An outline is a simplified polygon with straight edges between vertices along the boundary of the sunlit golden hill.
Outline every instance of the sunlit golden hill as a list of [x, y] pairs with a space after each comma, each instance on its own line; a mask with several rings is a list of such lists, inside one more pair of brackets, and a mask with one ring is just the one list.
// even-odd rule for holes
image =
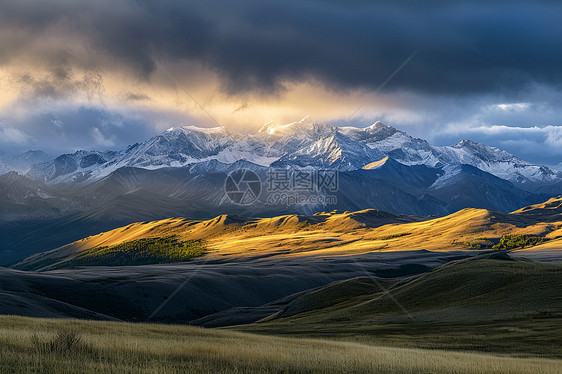
[[[540, 204], [530, 206], [508, 214], [481, 209], [466, 209], [441, 218], [426, 218], [411, 216], [399, 216], [375, 210], [366, 210], [355, 212], [324, 212], [309, 216], [289, 215], [270, 218], [250, 218], [228, 215], [222, 215], [210, 220], [194, 220], [183, 218], [172, 218], [149, 222], [140, 222], [79, 240], [54, 250], [32, 256], [14, 266], [21, 269], [47, 269], [87, 263], [70, 261], [100, 248], [114, 250], [130, 242], [151, 238], [169, 238], [179, 243], [202, 243], [203, 250], [196, 253], [211, 259], [226, 258], [243, 258], [267, 256], [336, 256], [353, 255], [378, 251], [395, 251], [418, 250], [440, 251], [490, 249], [508, 249], [539, 244], [562, 247], [562, 196]], [[507, 239], [511, 240], [509, 248], [497, 245], [507, 243]], [[161, 257], [158, 262], [166, 262]]]

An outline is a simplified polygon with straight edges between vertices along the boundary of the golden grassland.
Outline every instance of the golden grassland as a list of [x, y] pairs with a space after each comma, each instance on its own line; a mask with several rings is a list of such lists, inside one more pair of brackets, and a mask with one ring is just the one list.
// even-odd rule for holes
[[[0, 320], [0, 373], [164, 373], [173, 372], [206, 373], [457, 373], [559, 373], [562, 361], [544, 358], [515, 358], [504, 355], [386, 347], [352, 342], [266, 336], [229, 331], [213, 330], [184, 326], [65, 320], [53, 320], [3, 316]], [[74, 331], [78, 335], [66, 334], [60, 331]], [[70, 335], [71, 339], [63, 338]]]
[[47, 267], [51, 270], [59, 268], [86, 266], [132, 266], [164, 263], [185, 262], [197, 257], [204, 255], [205, 251], [204, 242], [201, 240], [192, 240], [180, 241], [176, 235], [164, 237], [152, 237], [133, 240], [110, 246], [96, 247], [81, 251], [70, 257], [53, 263], [47, 259], [43, 265], [40, 260], [33, 263], [34, 269], [27, 269], [25, 265], [20, 266], [18, 270], [36, 270], [42, 267]]
[[291, 215], [268, 218], [251, 219], [224, 215], [206, 221], [172, 218], [157, 221], [135, 223], [74, 242], [55, 250], [32, 256], [30, 264], [48, 259], [52, 262], [74, 256], [83, 251], [101, 247], [114, 246], [140, 239], [176, 236], [183, 241], [205, 239], [206, 258], [242, 258], [265, 255], [282, 257], [355, 255], [377, 251], [427, 250], [434, 251], [467, 250], [470, 244], [491, 239], [497, 242], [503, 235], [526, 235], [543, 237], [548, 245], [562, 247], [562, 198], [554, 198], [544, 203], [530, 206], [508, 214], [480, 209], [465, 209], [445, 217], [426, 219], [416, 217], [394, 216], [383, 212], [373, 211], [318, 213], [313, 216], [301, 216]]

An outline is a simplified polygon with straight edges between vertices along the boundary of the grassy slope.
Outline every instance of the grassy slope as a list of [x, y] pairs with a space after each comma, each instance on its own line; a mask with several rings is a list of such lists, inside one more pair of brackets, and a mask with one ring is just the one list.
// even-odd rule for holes
[[205, 254], [205, 248], [202, 240], [181, 240], [175, 235], [160, 237], [151, 237], [127, 241], [114, 245], [90, 248], [55, 260], [45, 257], [38, 257], [38, 260], [31, 262], [25, 262], [18, 266], [18, 270], [52, 270], [66, 268], [72, 268], [80, 266], [130, 266], [167, 263], [184, 262]]
[[465, 209], [445, 217], [423, 220], [413, 217], [395, 216], [387, 213], [370, 210], [348, 213], [322, 213], [312, 216], [296, 216], [292, 215], [261, 219], [252, 219], [228, 216], [221, 216], [205, 221], [197, 221], [180, 218], [172, 218], [158, 221], [136, 223], [94, 236], [88, 237], [55, 250], [38, 254], [23, 261], [16, 268], [38, 268], [37, 264], [55, 263], [93, 248], [118, 245], [133, 240], [162, 237], [175, 235], [182, 240], [205, 240], [207, 252], [205, 256], [212, 258], [242, 258], [256, 256], [332, 256], [358, 254], [376, 251], [400, 251], [405, 249], [446, 250], [466, 250], [466, 244], [484, 238], [493, 239], [497, 242], [504, 235], [538, 235], [550, 240], [562, 237], [562, 197], [508, 214], [478, 209]]
[[[0, 372], [36, 373], [77, 372], [94, 373], [159, 372], [222, 373], [333, 373], [421, 373], [559, 373], [561, 360], [534, 358], [515, 358], [482, 354], [382, 347], [356, 343], [321, 340], [288, 338], [254, 335], [227, 331], [207, 330], [193, 327], [82, 321], [34, 319], [19, 317], [0, 317]], [[40, 343], [51, 341], [60, 329], [72, 329], [79, 332], [81, 341], [60, 353], [47, 351], [33, 344], [34, 335]]]
[[235, 328], [246, 331], [320, 337], [356, 337], [379, 344], [430, 348], [479, 350], [521, 355], [527, 354], [552, 356], [562, 358], [562, 265], [532, 262], [523, 260], [481, 259], [469, 259], [452, 263], [393, 286], [384, 285], [393, 297], [388, 296], [373, 280], [367, 278], [355, 279], [337, 283], [301, 296], [281, 312], [261, 322]]

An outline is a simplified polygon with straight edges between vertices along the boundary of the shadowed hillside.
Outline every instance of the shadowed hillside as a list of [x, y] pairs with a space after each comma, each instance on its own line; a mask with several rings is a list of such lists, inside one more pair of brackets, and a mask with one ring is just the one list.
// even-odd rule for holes
[[[427, 273], [390, 283], [372, 278], [357, 278], [335, 283], [297, 296], [274, 312], [252, 324], [235, 327], [245, 331], [323, 337], [362, 336], [364, 340], [385, 344], [438, 348], [486, 350], [508, 353], [562, 356], [562, 264], [537, 263], [526, 260], [515, 260], [502, 253], [482, 258], [473, 258], [450, 263]], [[216, 318], [210, 316], [196, 323], [209, 325], [230, 312], [226, 311]]]

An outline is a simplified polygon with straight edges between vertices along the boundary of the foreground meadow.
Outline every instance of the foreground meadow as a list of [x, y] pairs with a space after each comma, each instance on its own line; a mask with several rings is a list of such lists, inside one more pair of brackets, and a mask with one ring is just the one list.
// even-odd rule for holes
[[559, 373], [562, 360], [539, 358], [516, 358], [489, 354], [383, 347], [349, 342], [267, 336], [228, 331], [214, 330], [183, 326], [86, 321], [55, 319], [37, 319], [20, 317], [2, 316], [0, 320], [0, 373], [74, 373], [78, 372], [95, 373], [124, 373], [131, 372], [152, 373], [175, 372], [210, 373], [408, 373]]

